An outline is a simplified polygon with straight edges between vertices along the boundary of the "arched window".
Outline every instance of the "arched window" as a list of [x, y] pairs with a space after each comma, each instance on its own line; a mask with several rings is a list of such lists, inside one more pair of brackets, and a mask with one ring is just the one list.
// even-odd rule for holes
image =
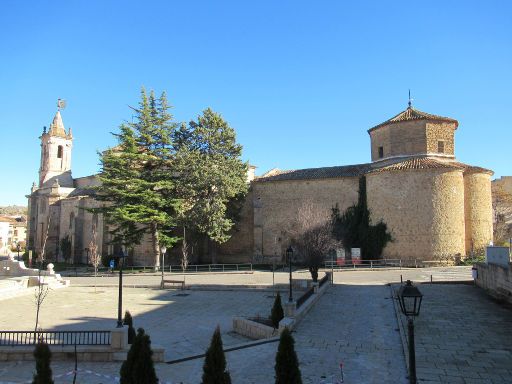
[[57, 158], [62, 158], [63, 152], [63, 148], [60, 144], [58, 147]]

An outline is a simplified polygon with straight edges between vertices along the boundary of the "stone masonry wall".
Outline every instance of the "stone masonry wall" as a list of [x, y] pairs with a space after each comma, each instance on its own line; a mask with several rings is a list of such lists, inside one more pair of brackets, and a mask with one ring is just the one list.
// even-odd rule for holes
[[464, 175], [465, 205], [465, 217], [466, 233], [465, 237], [466, 247], [466, 255], [481, 250], [491, 242], [493, 238], [493, 229], [492, 206], [491, 188], [490, 175], [486, 173], [470, 173]]
[[404, 155], [422, 154], [426, 153], [426, 144], [425, 121], [406, 121], [408, 122], [395, 123], [380, 127], [375, 130], [370, 132], [371, 140], [371, 158], [373, 162], [379, 160], [378, 149], [382, 145], [384, 153], [384, 158], [395, 156]]
[[239, 223], [236, 224], [232, 231], [232, 238], [220, 246], [218, 251], [219, 257], [225, 263], [237, 263], [250, 262], [253, 253], [254, 245], [254, 233], [253, 198], [252, 188], [247, 195], [241, 210]]
[[477, 263], [476, 266], [478, 272], [478, 276], [476, 280], [477, 285], [485, 289], [493, 296], [501, 300], [504, 300], [512, 304], [512, 263], [509, 263], [508, 268], [500, 265], [481, 263]]
[[345, 178], [270, 182], [253, 182], [254, 230], [254, 255], [267, 256], [281, 256], [289, 245], [291, 237], [295, 230], [299, 212], [304, 206], [310, 204], [316, 211], [320, 212], [319, 217], [329, 219], [332, 207], [337, 204], [342, 212], [351, 205], [357, 202], [358, 192], [358, 177], [343, 177]]
[[455, 123], [448, 123], [426, 123], [427, 153], [433, 154], [438, 152], [438, 142], [443, 140], [444, 144], [444, 154], [454, 156], [454, 132], [456, 127]]
[[465, 250], [464, 201], [464, 188], [462, 171], [449, 171], [436, 169], [375, 173], [367, 175], [367, 189], [368, 205], [371, 212], [371, 218], [373, 223], [383, 220], [392, 234], [394, 241], [388, 244], [383, 253], [383, 257], [390, 258], [433, 260], [448, 255], [464, 254]]

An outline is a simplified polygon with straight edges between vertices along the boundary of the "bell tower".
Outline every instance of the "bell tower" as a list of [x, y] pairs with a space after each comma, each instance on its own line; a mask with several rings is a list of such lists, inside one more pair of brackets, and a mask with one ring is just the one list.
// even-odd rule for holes
[[61, 187], [73, 187], [73, 180], [71, 174], [71, 164], [72, 136], [71, 129], [66, 133], [60, 111], [65, 106], [64, 101], [59, 99], [58, 104], [58, 109], [47, 133], [45, 126], [41, 138], [41, 159], [39, 173], [39, 187], [49, 187], [57, 181]]

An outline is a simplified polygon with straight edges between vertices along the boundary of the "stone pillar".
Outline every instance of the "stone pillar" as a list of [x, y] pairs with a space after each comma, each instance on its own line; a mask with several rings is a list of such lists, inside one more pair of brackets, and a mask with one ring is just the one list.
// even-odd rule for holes
[[284, 316], [287, 317], [295, 317], [296, 307], [296, 301], [290, 302], [288, 302], [288, 301], [284, 303]]
[[127, 348], [128, 344], [128, 328], [126, 325], [125, 327], [119, 328], [114, 328], [111, 332], [111, 348], [113, 349], [117, 349], [122, 350]]

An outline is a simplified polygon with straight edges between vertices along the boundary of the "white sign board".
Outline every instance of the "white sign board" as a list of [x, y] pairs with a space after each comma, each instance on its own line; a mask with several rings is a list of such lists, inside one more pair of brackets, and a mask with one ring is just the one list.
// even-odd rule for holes
[[351, 252], [352, 262], [354, 264], [360, 264], [361, 262], [361, 249], [359, 248], [351, 248]]

